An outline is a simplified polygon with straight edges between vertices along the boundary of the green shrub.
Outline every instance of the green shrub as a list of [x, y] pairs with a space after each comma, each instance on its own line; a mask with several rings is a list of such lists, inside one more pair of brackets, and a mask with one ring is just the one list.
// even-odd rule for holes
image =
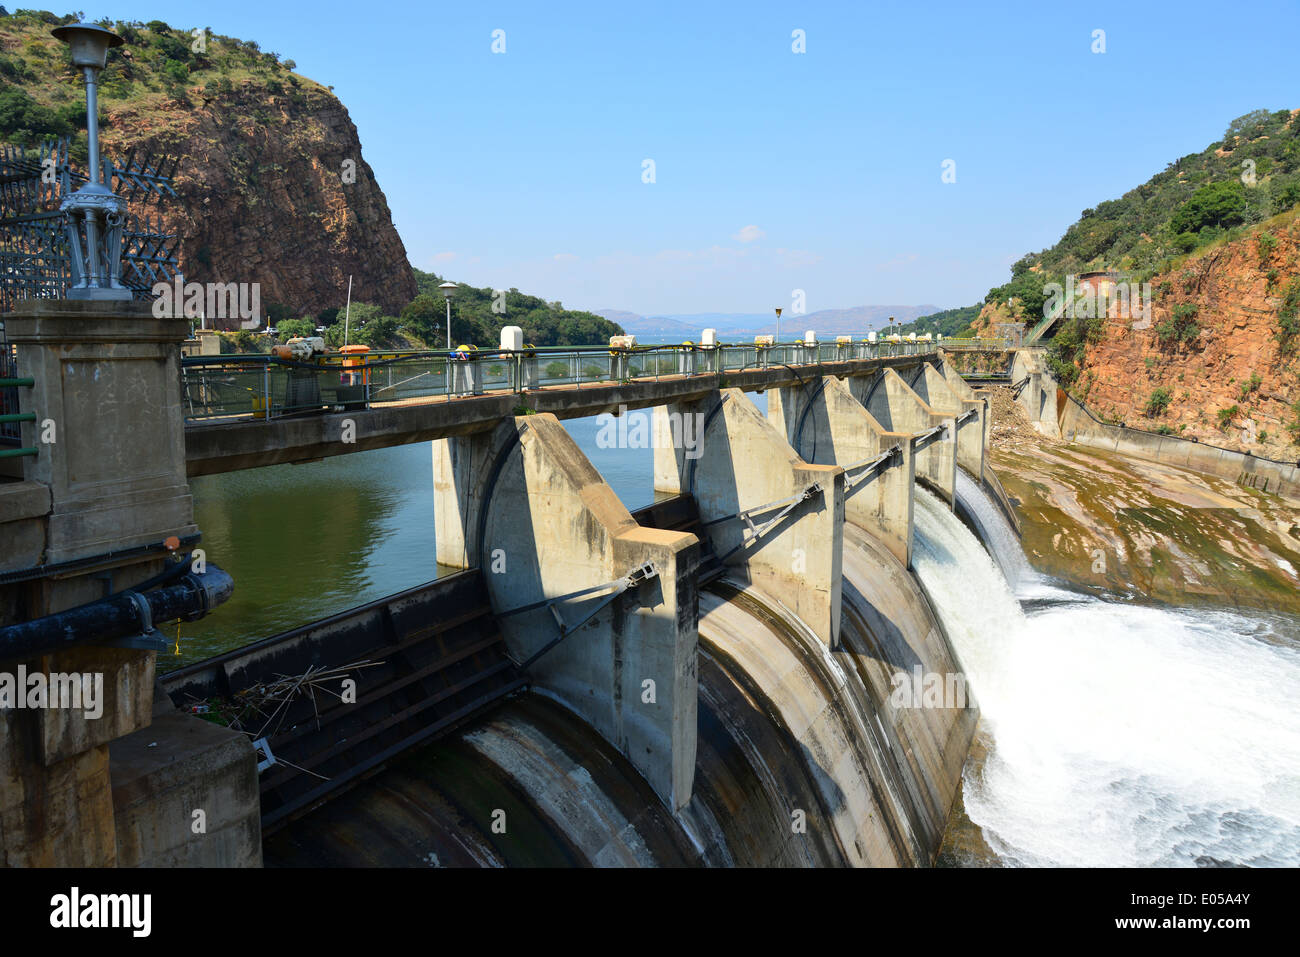
[[1171, 400], [1171, 393], [1164, 387], [1158, 387], [1150, 394], [1143, 413], [1149, 417], [1157, 417], [1163, 415], [1167, 410]]
[[1263, 232], [1257, 237], [1257, 247], [1259, 255], [1260, 268], [1264, 268], [1267, 264], [1276, 246], [1277, 240], [1273, 233]]
[[1251, 393], [1257, 391], [1262, 382], [1261, 376], [1256, 372], [1252, 371], [1249, 380], [1240, 384], [1240, 397], [1243, 401], [1247, 399]]
[[1284, 295], [1278, 314], [1278, 330], [1276, 334], [1282, 354], [1288, 355], [1295, 349], [1295, 336], [1300, 333], [1300, 276], [1290, 282]]
[[1218, 426], [1221, 431], [1226, 430], [1232, 420], [1240, 411], [1238, 405], [1235, 404], [1217, 411]]
[[286, 319], [279, 322], [276, 326], [279, 339], [284, 342], [293, 337], [309, 337], [315, 335], [315, 324], [309, 319]]
[[1176, 234], [1194, 232], [1213, 227], [1228, 227], [1239, 224], [1245, 219], [1243, 213], [1245, 185], [1238, 178], [1208, 184], [1198, 189], [1173, 215], [1170, 220], [1171, 231]]
[[1166, 344], [1191, 342], [1199, 336], [1201, 330], [1195, 319], [1198, 313], [1198, 306], [1188, 303], [1180, 303], [1173, 307], [1171, 318], [1157, 325], [1156, 330], [1157, 339]]

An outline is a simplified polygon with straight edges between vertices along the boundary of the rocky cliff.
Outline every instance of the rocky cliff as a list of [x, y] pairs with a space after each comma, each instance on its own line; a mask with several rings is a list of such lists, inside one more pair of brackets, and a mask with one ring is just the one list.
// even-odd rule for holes
[[[387, 201], [362, 153], [357, 131], [342, 103], [325, 89], [304, 84], [300, 97], [272, 94], [247, 82], [227, 93], [204, 94], [198, 107], [175, 99], [141, 108], [130, 104], [110, 110], [111, 128], [105, 134], [106, 149], [121, 153], [131, 146], [153, 148], [180, 161], [174, 184], [180, 200], [162, 206], [164, 221], [181, 239], [179, 258], [186, 280], [261, 282], [263, 303], [282, 303], [296, 316], [344, 304], [349, 273], [353, 275], [353, 297], [396, 313], [417, 294], [403, 243], [393, 226]], [[355, 182], [345, 182], [344, 162], [355, 163]]]
[[[179, 259], [186, 280], [260, 283], [263, 308], [276, 303], [293, 316], [343, 306], [349, 273], [354, 276], [353, 297], [396, 313], [416, 295], [415, 280], [383, 194], [363, 156], [357, 130], [342, 103], [325, 87], [293, 72], [293, 61], [260, 50], [254, 42], [151, 23], [103, 22], [124, 36], [126, 45], [112, 51], [101, 84], [104, 152], [120, 156], [133, 147], [178, 160], [175, 185], [179, 198], [159, 207], [164, 224], [180, 237]], [[67, 49], [48, 35], [51, 27], [69, 18], [23, 10], [0, 21], [0, 139], [22, 142], [79, 129], [80, 84], [68, 65]]]
[[1167, 432], [1272, 458], [1294, 459], [1300, 430], [1295, 406], [1300, 397], [1297, 363], [1300, 341], [1295, 332], [1300, 298], [1300, 217], [1294, 212], [1280, 216], [1238, 239], [1212, 247], [1151, 278], [1152, 307], [1150, 325], [1118, 318], [1104, 319], [1100, 336], [1087, 345], [1074, 391], [1097, 415], [1134, 427]]

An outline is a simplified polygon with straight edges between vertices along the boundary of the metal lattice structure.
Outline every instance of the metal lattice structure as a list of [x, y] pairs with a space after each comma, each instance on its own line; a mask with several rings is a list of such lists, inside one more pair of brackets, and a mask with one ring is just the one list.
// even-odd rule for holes
[[[0, 144], [0, 313], [11, 311], [18, 300], [30, 298], [64, 298], [72, 275], [66, 215], [59, 210], [61, 202], [89, 178], [72, 166], [67, 139], [45, 142], [36, 150]], [[131, 205], [124, 228], [121, 281], [136, 299], [147, 299], [155, 282], [173, 280], [177, 269], [176, 250], [179, 237], [164, 230], [158, 208], [165, 198], [177, 197], [171, 183], [177, 164], [130, 151], [121, 162], [106, 157], [104, 165], [105, 184]], [[151, 204], [156, 209], [152, 217], [148, 214]]]

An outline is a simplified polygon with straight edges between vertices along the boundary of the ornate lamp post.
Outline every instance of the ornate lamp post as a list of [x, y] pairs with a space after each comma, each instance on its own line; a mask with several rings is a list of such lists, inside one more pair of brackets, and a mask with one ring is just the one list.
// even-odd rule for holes
[[105, 67], [108, 48], [122, 45], [123, 39], [111, 31], [92, 24], [78, 23], [55, 28], [51, 33], [70, 47], [73, 65], [81, 69], [85, 79], [87, 110], [89, 182], [63, 200], [60, 209], [66, 215], [72, 275], [68, 299], [111, 300], [130, 300], [133, 294], [120, 283], [122, 242], [126, 202], [102, 182], [97, 109], [97, 80], [99, 72]]
[[450, 299], [457, 290], [457, 284], [453, 282], [447, 281], [439, 285], [439, 289], [442, 293], [446, 301], [447, 342], [447, 349], [450, 353], [451, 347], [450, 324]]
[[779, 322], [782, 311], [781, 307], [775, 307], [776, 325], [774, 342], [779, 344]]

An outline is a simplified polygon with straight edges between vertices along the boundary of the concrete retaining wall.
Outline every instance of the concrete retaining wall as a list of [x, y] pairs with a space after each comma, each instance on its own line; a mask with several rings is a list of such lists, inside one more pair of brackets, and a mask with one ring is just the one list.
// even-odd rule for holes
[[1068, 441], [1169, 464], [1177, 465], [1218, 476], [1236, 483], [1280, 495], [1294, 501], [1300, 501], [1300, 470], [1294, 465], [1273, 462], [1238, 452], [1204, 445], [1173, 436], [1167, 436], [1127, 429], [1095, 419], [1072, 397], [1062, 392], [1064, 400], [1059, 422], [1060, 436]]

